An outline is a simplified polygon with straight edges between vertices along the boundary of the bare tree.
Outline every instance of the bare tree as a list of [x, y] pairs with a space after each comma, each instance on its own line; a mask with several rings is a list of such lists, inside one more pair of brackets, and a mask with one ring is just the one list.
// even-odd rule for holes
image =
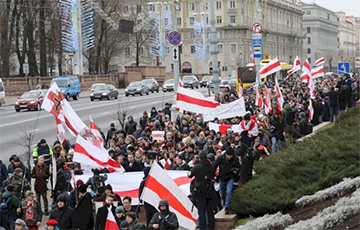
[[19, 133], [16, 134], [21, 138], [22, 141], [18, 143], [13, 143], [20, 146], [23, 148], [23, 153], [21, 159], [22, 157], [23, 162], [26, 162], [28, 168], [30, 169], [31, 162], [30, 164], [30, 162], [32, 154], [32, 150], [31, 148], [35, 132], [31, 132], [27, 130], [26, 126], [22, 127], [24, 128], [21, 128]]
[[133, 112], [133, 108], [132, 110], [129, 104], [129, 100], [123, 101], [119, 98], [113, 108], [113, 114], [110, 115], [111, 118], [115, 120], [119, 121], [120, 124], [123, 130], [125, 127], [125, 123], [128, 116], [129, 115]]

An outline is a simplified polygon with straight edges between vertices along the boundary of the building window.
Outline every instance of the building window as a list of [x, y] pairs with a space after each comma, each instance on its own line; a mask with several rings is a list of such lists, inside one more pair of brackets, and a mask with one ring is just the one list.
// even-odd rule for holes
[[194, 25], [195, 18], [194, 17], [190, 17], [190, 25]]
[[149, 11], [155, 11], [155, 5], [153, 4], [149, 4]]
[[236, 44], [232, 44], [231, 43], [230, 48], [231, 53], [236, 53]]
[[311, 33], [311, 27], [307, 27], [307, 33]]
[[130, 56], [130, 47], [126, 47], [125, 50], [125, 56]]
[[195, 11], [195, 3], [189, 3], [189, 11]]
[[206, 24], [209, 24], [209, 19], [210, 18], [206, 17]]
[[208, 10], [208, 3], [206, 2], [204, 6], [204, 10]]
[[139, 49], [139, 54], [142, 55], [144, 54], [144, 50], [141, 46]]
[[195, 53], [196, 52], [195, 48], [196, 47], [192, 45], [191, 48], [191, 53]]
[[192, 32], [190, 32], [190, 39], [193, 39], [194, 37], [194, 33]]
[[311, 48], [308, 48], [307, 51], [308, 54], [311, 54]]
[[311, 58], [308, 58], [309, 63], [313, 63], [311, 61]]
[[177, 18], [177, 25], [181, 25], [181, 18]]
[[219, 9], [217, 10], [221, 9], [221, 2], [216, 2], [216, 9]]
[[230, 23], [236, 23], [236, 16], [234, 15], [230, 15]]
[[232, 9], [236, 8], [235, 5], [235, 1], [230, 1], [230, 8]]
[[218, 31], [218, 38], [222, 38], [222, 32], [220, 31]]
[[222, 22], [222, 17], [221, 16], [217, 16], [216, 19], [217, 24], [221, 24]]
[[311, 14], [311, 11], [306, 11], [306, 14], [309, 15]]
[[307, 39], [307, 43], [310, 44], [311, 44], [311, 38], [309, 36]]
[[219, 44], [218, 45], [218, 52], [221, 53], [223, 52], [223, 45]]
[[236, 31], [230, 31], [230, 38], [236, 38]]
[[125, 13], [129, 12], [129, 6], [127, 5], [126, 4], [123, 8], [123, 9]]
[[137, 5], [137, 13], [141, 13], [141, 5]]

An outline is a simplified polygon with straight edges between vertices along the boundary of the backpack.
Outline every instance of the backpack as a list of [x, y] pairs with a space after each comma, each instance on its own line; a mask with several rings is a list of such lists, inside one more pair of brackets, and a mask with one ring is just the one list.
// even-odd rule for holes
[[10, 211], [9, 208], [9, 204], [11, 200], [14, 195], [10, 195], [12, 196], [8, 197], [6, 201], [1, 203], [0, 206], [0, 211], [3, 213], [8, 213]]

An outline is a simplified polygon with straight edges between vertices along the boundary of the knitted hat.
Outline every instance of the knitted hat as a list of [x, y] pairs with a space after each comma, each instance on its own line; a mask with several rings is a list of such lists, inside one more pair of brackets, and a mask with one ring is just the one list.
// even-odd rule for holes
[[207, 159], [207, 155], [205, 151], [200, 151], [199, 156], [201, 161], [202, 160], [206, 160]]
[[20, 173], [21, 172], [22, 172], [24, 171], [20, 168], [16, 168], [14, 171], [15, 176], [16, 175]]
[[8, 180], [4, 180], [2, 183], [2, 188], [4, 188], [11, 184]]
[[129, 228], [129, 224], [126, 220], [122, 220], [124, 221], [121, 221], [120, 225], [120, 229], [122, 229], [126, 227]]
[[55, 219], [51, 219], [47, 221], [46, 224], [46, 225], [50, 226], [48, 225], [53, 226], [59, 225], [58, 224], [58, 223]]
[[34, 192], [30, 191], [32, 190], [27, 190], [29, 191], [26, 191], [25, 196], [26, 197], [30, 196], [34, 196]]
[[15, 224], [15, 225], [19, 225], [25, 227], [26, 227], [26, 224], [24, 220], [20, 219], [16, 219]]
[[234, 155], [235, 152], [233, 148], [232, 147], [228, 147], [230, 148], [227, 148], [225, 154], [228, 155]]
[[125, 213], [124, 207], [122, 206], [120, 206], [116, 208], [115, 213]]
[[16, 156], [14, 159], [14, 162], [21, 162], [19, 157]]

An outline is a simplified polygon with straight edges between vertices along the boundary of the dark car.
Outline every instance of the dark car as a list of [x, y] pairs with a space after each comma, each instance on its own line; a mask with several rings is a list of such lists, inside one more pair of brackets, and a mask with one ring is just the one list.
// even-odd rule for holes
[[93, 101], [95, 100], [93, 99], [98, 99], [100, 100], [105, 99], [109, 100], [112, 98], [113, 98], [117, 99], [119, 94], [117, 89], [112, 85], [97, 85], [90, 94], [90, 100]]
[[162, 89], [163, 92], [167, 92], [174, 91], [174, 79], [170, 79], [166, 80], [163, 84]]
[[125, 90], [125, 94], [127, 98], [130, 94], [131, 95], [135, 96], [135, 94], [140, 94], [141, 97], [144, 94], [149, 94], [149, 88], [144, 84], [140, 81], [135, 81], [137, 82], [131, 82], [127, 88]]
[[213, 76], [207, 75], [209, 76], [205, 76], [201, 79], [200, 83], [200, 87], [206, 87], [210, 84], [209, 83], [211, 80]]
[[154, 91], [159, 92], [159, 86], [158, 82], [154, 79], [153, 78], [151, 79], [146, 79], [142, 80], [142, 83], [146, 85], [147, 85], [147, 86], [152, 93], [154, 93]]
[[100, 85], [105, 85], [105, 83], [95, 83], [96, 84], [92, 84], [91, 88], [89, 88], [91, 93], [92, 92], [93, 92], [96, 87]]
[[28, 92], [25, 92], [22, 96], [18, 98], [14, 105], [16, 112], [18, 112], [23, 109], [32, 110], [41, 110], [41, 106], [45, 95], [47, 90], [32, 90]]
[[190, 88], [194, 89], [195, 88], [199, 88], [199, 82], [196, 76], [194, 75], [187, 75], [189, 76], [184, 76], [182, 79], [184, 89], [185, 88]]

